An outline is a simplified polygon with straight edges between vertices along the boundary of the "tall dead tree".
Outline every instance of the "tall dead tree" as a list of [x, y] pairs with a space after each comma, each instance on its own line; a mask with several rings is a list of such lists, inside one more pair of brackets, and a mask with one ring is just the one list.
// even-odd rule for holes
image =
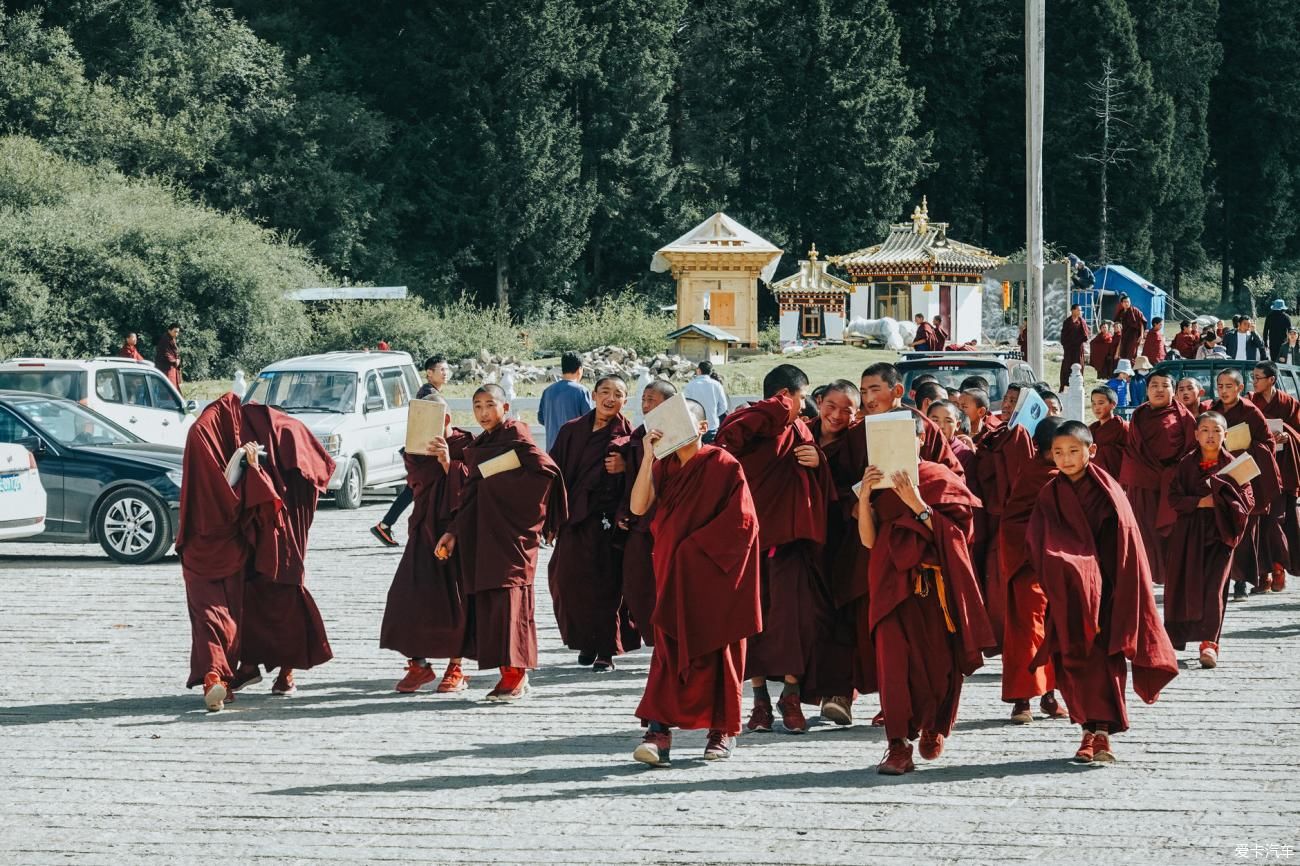
[[1122, 80], [1116, 76], [1113, 61], [1108, 57], [1102, 61], [1102, 75], [1098, 80], [1087, 83], [1093, 104], [1093, 111], [1101, 137], [1099, 150], [1078, 156], [1078, 158], [1098, 164], [1100, 173], [1099, 243], [1098, 260], [1102, 265], [1108, 263], [1107, 251], [1108, 229], [1108, 171], [1111, 166], [1126, 165], [1132, 161], [1127, 157], [1137, 149], [1124, 144], [1124, 130], [1131, 126], [1125, 117], [1129, 110], [1127, 102], [1129, 91]]

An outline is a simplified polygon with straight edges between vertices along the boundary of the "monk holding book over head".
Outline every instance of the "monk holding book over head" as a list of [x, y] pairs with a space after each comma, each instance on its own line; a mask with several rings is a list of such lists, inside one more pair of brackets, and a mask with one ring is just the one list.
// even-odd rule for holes
[[665, 434], [659, 428], [649, 430], [630, 502], [632, 513], [643, 516], [654, 509], [652, 531], [656, 552], [654, 563], [657, 592], [653, 620], [654, 648], [644, 694], [636, 713], [649, 727], [633, 758], [652, 766], [669, 766], [673, 727], [709, 730], [704, 755], [707, 760], [727, 759], [732, 754], [741, 725], [741, 696], [747, 639], [762, 629], [759, 566], [759, 521], [740, 462], [728, 452], [699, 442], [709, 425], [703, 407], [691, 399], [684, 402], [698, 433], [696, 439], [659, 458], [656, 454]]
[[437, 544], [436, 555], [443, 559], [458, 555], [466, 592], [470, 597], [470, 612], [479, 669], [499, 667], [500, 679], [486, 699], [493, 702], [514, 702], [529, 692], [527, 671], [537, 666], [534, 581], [538, 552], [543, 536], [551, 540], [567, 515], [567, 500], [558, 467], [533, 441], [526, 425], [506, 417], [510, 408], [503, 390], [496, 384], [481, 386], [473, 396], [473, 413], [483, 432], [464, 449], [464, 462], [468, 475], [459, 513]]

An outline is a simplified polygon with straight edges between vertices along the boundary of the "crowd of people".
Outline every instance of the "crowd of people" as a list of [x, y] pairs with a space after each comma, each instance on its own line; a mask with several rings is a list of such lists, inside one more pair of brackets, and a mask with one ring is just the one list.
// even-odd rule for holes
[[[987, 380], [974, 375], [953, 391], [923, 375], [906, 395], [899, 369], [885, 362], [813, 389], [800, 368], [781, 363], [764, 378], [762, 399], [727, 412], [698, 377], [684, 394], [697, 436], [659, 460], [655, 451], [664, 432], [626, 421], [629, 384], [618, 376], [601, 376], [587, 393], [578, 366], [543, 404], [549, 448], [539, 448], [498, 385], [483, 385], [472, 396], [477, 436], [447, 423], [426, 454], [404, 454], [414, 512], [380, 628], [380, 644], [407, 660], [398, 692], [461, 692], [469, 688], [468, 660], [498, 676], [486, 700], [509, 704], [526, 696], [538, 656], [534, 584], [540, 548], [554, 545], [546, 575], [560, 639], [593, 674], [614, 670], [623, 653], [652, 646], [649, 673], [636, 715], [646, 730], [632, 757], [654, 767], [671, 763], [672, 728], [707, 730], [705, 759], [729, 758], [742, 731], [804, 733], [810, 707], [829, 723], [851, 725], [857, 699], [875, 693], [888, 747], [877, 771], [895, 776], [914, 770], [913, 742], [924, 760], [937, 760], [956, 722], [963, 681], [992, 656], [1002, 656], [1002, 697], [1015, 724], [1065, 717], [1082, 729], [1073, 761], [1113, 762], [1112, 736], [1127, 730], [1126, 682], [1131, 664], [1134, 692], [1151, 703], [1180, 670], [1176, 653], [1191, 644], [1201, 668], [1215, 668], [1228, 598], [1281, 590], [1299, 568], [1300, 403], [1277, 389], [1277, 367], [1262, 360], [1253, 372], [1250, 395], [1234, 369], [1219, 374], [1216, 400], [1203, 399], [1198, 382], [1152, 373], [1130, 422], [1115, 417], [1116, 390], [1103, 384], [1092, 393], [1093, 425], [1065, 420], [1051, 385], [1011, 386], [995, 408]], [[271, 409], [224, 398], [206, 409], [189, 435], [178, 541], [193, 626], [190, 686], [203, 685], [206, 707], [217, 711], [266, 670], [280, 669], [274, 692], [292, 691], [292, 674], [331, 657], [323, 624], [305, 584], [303, 562], [315, 502], [334, 466], [299, 423]], [[916, 476], [873, 466], [866, 419], [889, 411], [914, 419]], [[1032, 432], [1012, 417], [1022, 388], [1033, 388], [1048, 412]], [[678, 394], [672, 382], [656, 378], [637, 396], [644, 414]], [[1257, 476], [1243, 475], [1227, 441], [1251, 457]], [[746, 679], [753, 695], [747, 719], [741, 700]], [[1164, 584], [1163, 623], [1152, 585]], [[426, 399], [445, 403], [432, 379]]]

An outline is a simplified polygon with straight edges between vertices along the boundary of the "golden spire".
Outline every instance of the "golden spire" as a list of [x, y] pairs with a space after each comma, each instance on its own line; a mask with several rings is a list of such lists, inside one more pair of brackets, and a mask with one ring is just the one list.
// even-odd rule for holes
[[914, 232], [919, 235], [924, 234], [928, 227], [928, 202], [926, 196], [923, 196], [922, 203], [915, 208], [911, 218], [914, 225]]
[[815, 243], [814, 242], [810, 247], [808, 254], [809, 261], [816, 262], [818, 256], [818, 252], [816, 248]]

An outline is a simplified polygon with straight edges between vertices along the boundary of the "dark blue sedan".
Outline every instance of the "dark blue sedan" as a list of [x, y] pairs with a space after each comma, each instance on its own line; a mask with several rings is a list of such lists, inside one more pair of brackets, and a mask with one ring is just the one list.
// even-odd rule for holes
[[40, 476], [47, 493], [46, 532], [33, 541], [79, 543], [98, 542], [114, 561], [131, 564], [155, 562], [166, 555], [174, 540], [177, 523], [183, 448], [147, 443], [106, 418], [73, 401], [28, 392], [0, 391], [0, 441], [24, 446], [36, 456]]

